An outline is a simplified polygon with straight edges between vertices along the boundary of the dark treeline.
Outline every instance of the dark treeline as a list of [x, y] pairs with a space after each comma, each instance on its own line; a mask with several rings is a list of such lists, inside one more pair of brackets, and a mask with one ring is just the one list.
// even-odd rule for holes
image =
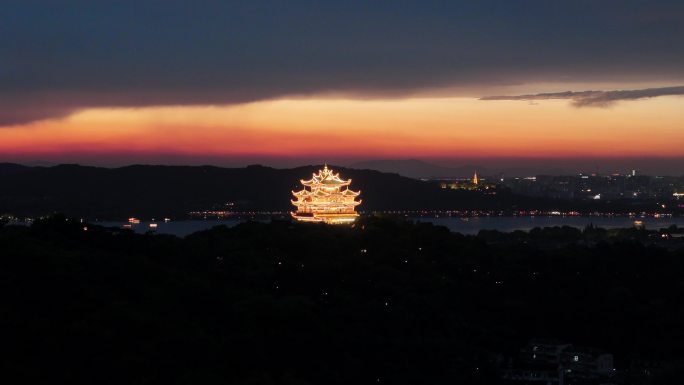
[[23, 383], [112, 384], [497, 384], [497, 359], [515, 352], [531, 338], [556, 338], [613, 352], [620, 375], [627, 379], [631, 361], [641, 359], [670, 361], [684, 357], [684, 250], [659, 248], [639, 240], [643, 234], [635, 230], [609, 233], [599, 229], [554, 228], [514, 234], [485, 233], [466, 237], [426, 223], [415, 224], [387, 218], [362, 218], [354, 227], [277, 223], [247, 223], [231, 228], [219, 227], [181, 238], [101, 228], [56, 216], [25, 227], [7, 226], [0, 228], [0, 271], [2, 348], [6, 353], [0, 377], [21, 378]]
[[[300, 179], [307, 179], [321, 166], [309, 166], [290, 169], [277, 169], [260, 166], [251, 166], [244, 168], [224, 168], [208, 166], [132, 166], [117, 168], [107, 168], [67, 165], [48, 167], [26, 167], [13, 164], [0, 164], [0, 214], [8, 213], [19, 216], [40, 216], [56, 212], [93, 219], [121, 219], [133, 216], [147, 218], [184, 217], [191, 211], [222, 209], [241, 211], [292, 211], [291, 191], [301, 189]], [[362, 191], [360, 209], [367, 212], [389, 210], [517, 210], [521, 209], [598, 211], [661, 211], [662, 207], [654, 202], [647, 203], [590, 201], [586, 202], [557, 201], [516, 195], [504, 189], [499, 189], [494, 196], [490, 192], [440, 189], [438, 183], [421, 181], [392, 174], [369, 170], [335, 168], [343, 177], [352, 179], [352, 189]], [[235, 205], [228, 207], [224, 205], [229, 202]]]

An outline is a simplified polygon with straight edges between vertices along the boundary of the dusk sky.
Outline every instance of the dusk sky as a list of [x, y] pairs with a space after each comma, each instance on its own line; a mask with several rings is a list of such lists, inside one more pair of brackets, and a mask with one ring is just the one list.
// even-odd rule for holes
[[275, 166], [374, 159], [425, 159], [444, 164], [502, 162], [511, 165], [534, 158], [561, 165], [566, 159], [602, 161], [625, 168], [639, 167], [639, 162], [669, 161], [684, 170], [684, 1], [451, 1], [334, 2], [116, 1], [4, 1], [0, 13], [0, 162], [72, 162], [101, 165], [121, 165], [134, 163], [243, 165], [257, 162]]

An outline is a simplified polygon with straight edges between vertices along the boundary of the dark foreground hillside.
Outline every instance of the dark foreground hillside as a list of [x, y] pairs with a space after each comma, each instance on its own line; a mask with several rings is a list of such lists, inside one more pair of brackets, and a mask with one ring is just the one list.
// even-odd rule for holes
[[[684, 252], [644, 245], [637, 230], [608, 233], [599, 229], [551, 229], [505, 236], [490, 232], [480, 237], [465, 237], [428, 224], [414, 224], [387, 219], [364, 218], [354, 228], [282, 223], [248, 223], [232, 228], [220, 227], [181, 239], [169, 236], [147, 235], [98, 228], [56, 217], [25, 227], [0, 227], [1, 348], [6, 354], [0, 365], [0, 377], [22, 379], [21, 383], [124, 384], [496, 384], [503, 363], [532, 338], [560, 339], [609, 351], [616, 357], [614, 383], [635, 383], [634, 362], [672, 363], [684, 358]], [[669, 383], [682, 375], [674, 371], [652, 374], [648, 383]]]

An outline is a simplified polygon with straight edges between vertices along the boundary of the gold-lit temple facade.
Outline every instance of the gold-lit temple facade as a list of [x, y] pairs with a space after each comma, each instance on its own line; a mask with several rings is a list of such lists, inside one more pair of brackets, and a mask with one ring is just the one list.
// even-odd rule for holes
[[352, 223], [358, 216], [354, 208], [362, 202], [356, 199], [360, 193], [348, 189], [352, 179], [343, 180], [326, 165], [318, 174], [314, 173], [311, 180], [301, 180], [301, 184], [305, 187], [301, 190], [292, 192], [295, 198], [290, 202], [297, 207], [297, 211], [290, 214], [298, 221], [313, 222], [322, 222], [332, 224]]

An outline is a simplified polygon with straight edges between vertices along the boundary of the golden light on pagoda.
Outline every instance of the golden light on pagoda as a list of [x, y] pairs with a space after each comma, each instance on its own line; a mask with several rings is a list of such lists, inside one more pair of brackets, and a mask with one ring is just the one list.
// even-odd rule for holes
[[314, 173], [311, 180], [301, 180], [303, 190], [292, 192], [295, 198], [291, 203], [297, 207], [297, 211], [290, 214], [298, 221], [311, 222], [322, 222], [332, 224], [352, 223], [358, 216], [354, 208], [362, 202], [356, 200], [361, 191], [356, 192], [349, 189], [351, 179], [343, 180], [326, 165], [318, 174]]

